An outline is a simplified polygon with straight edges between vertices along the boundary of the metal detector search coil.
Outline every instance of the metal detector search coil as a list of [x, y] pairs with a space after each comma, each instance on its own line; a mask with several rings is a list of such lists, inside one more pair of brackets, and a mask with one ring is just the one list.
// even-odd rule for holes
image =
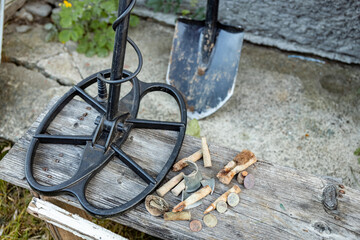
[[[41, 194], [48, 195], [70, 194], [76, 197], [84, 209], [95, 216], [107, 217], [118, 214], [132, 207], [141, 201], [158, 186], [170, 169], [179, 153], [185, 134], [187, 117], [185, 103], [181, 95], [174, 87], [161, 83], [146, 83], [138, 80], [136, 76], [140, 72], [142, 65], [142, 56], [140, 50], [132, 40], [127, 37], [130, 12], [135, 4], [136, 0], [119, 1], [119, 16], [113, 24], [113, 28], [116, 32], [112, 68], [108, 70], [103, 70], [88, 77], [73, 87], [54, 105], [41, 122], [34, 135], [27, 153], [25, 165], [25, 175], [30, 187]], [[114, 156], [118, 157], [123, 163], [145, 181], [147, 186], [140, 194], [122, 205], [107, 209], [97, 207], [91, 204], [85, 196], [86, 188], [89, 182]], [[169, 130], [178, 132], [177, 140], [171, 153], [163, 168], [155, 178], [151, 176], [120, 148], [133, 128]], [[57, 144], [86, 145], [81, 157], [80, 165], [74, 176], [60, 184], [52, 186], [45, 186], [35, 180], [33, 173], [34, 158], [40, 144]], [[46, 133], [47, 128], [61, 111], [76, 95], [94, 108], [99, 114], [95, 122], [94, 132], [90, 135], [53, 135]], [[170, 122], [141, 119], [137, 118], [140, 102], [145, 95], [154, 91], [160, 91], [170, 94], [178, 103], [180, 114], [180, 122]], [[138, 54], [139, 64], [137, 70], [133, 73], [123, 69], [126, 43], [128, 41]], [[120, 99], [121, 84], [129, 81], [132, 85], [132, 89], [127, 95]], [[97, 83], [98, 87], [98, 96], [95, 98], [86, 93], [85, 89]], [[105, 84], [110, 86], [108, 92]]]

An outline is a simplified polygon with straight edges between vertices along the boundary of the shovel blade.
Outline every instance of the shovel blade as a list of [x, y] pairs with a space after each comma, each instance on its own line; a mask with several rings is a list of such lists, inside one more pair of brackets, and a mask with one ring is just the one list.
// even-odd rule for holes
[[206, 64], [206, 68], [203, 67], [202, 56], [202, 37], [204, 26], [204, 21], [199, 21], [184, 19], [178, 19], [176, 26], [167, 74], [167, 83], [172, 85], [180, 91], [187, 102], [188, 117], [199, 119], [209, 116], [226, 103], [233, 93], [239, 64], [244, 32], [242, 28], [224, 25], [217, 23], [215, 44], [212, 46], [212, 50], [209, 61]]

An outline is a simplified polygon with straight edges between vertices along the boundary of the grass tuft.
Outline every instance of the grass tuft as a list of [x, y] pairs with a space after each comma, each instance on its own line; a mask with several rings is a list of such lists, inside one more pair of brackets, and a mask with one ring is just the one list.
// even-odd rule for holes
[[[26, 212], [27, 207], [32, 198], [30, 191], [16, 186], [1, 180], [0, 181], [0, 239], [4, 240], [9, 239], [13, 240], [16, 239], [53, 239], [44, 221], [34, 217]], [[99, 219], [93, 218], [93, 222], [115, 233], [123, 236], [129, 239], [138, 239], [151, 240], [156, 238], [139, 231], [105, 219]], [[0, 138], [0, 161], [9, 151], [13, 144], [12, 142]]]

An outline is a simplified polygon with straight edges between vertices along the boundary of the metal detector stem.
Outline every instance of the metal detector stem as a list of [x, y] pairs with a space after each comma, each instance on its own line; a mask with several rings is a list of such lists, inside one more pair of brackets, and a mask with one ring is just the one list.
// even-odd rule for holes
[[[122, 77], [124, 62], [126, 47], [128, 31], [129, 22], [130, 14], [128, 14], [121, 23], [117, 26], [115, 35], [115, 39], [113, 55], [111, 71], [110, 80], [121, 79]], [[121, 88], [121, 84], [111, 84], [109, 89], [108, 108], [107, 106], [106, 118], [108, 121], [112, 121], [117, 117], [119, 100]], [[125, 11], [129, 4], [130, 4], [131, 0], [119, 0], [119, 4], [118, 13], [119, 16]]]

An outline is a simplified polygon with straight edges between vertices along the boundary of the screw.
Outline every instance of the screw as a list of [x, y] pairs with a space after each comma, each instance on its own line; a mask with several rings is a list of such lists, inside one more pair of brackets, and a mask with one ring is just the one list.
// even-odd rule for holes
[[117, 128], [118, 131], [121, 132], [125, 132], [125, 130], [126, 132], [125, 127], [123, 123], [118, 123]]
[[94, 122], [96, 124], [94, 125], [99, 125], [100, 121], [101, 121], [101, 117], [99, 116], [97, 116]]

